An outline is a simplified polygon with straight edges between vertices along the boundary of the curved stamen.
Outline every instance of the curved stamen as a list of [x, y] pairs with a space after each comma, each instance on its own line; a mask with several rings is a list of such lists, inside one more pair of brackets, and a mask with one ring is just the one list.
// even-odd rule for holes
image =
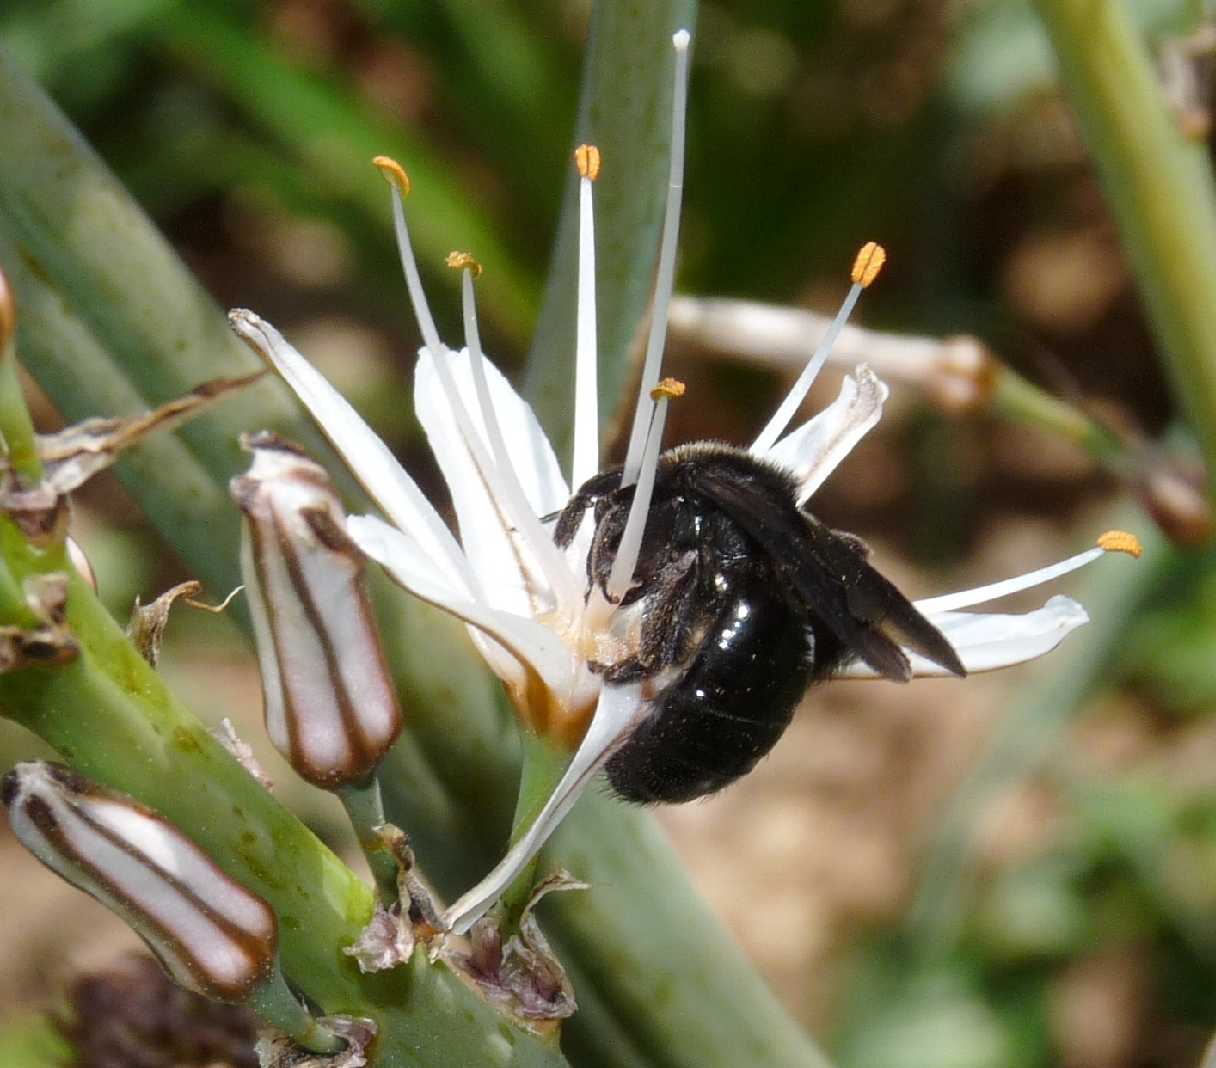
[[1121, 552], [1138, 557], [1142, 551], [1139, 541], [1133, 535], [1120, 531], [1109, 531], [1100, 536], [1095, 547], [1059, 562], [1023, 575], [973, 589], [917, 601], [914, 606], [923, 614], [935, 614], [983, 604], [1011, 594], [1043, 584], [1084, 566], [1110, 552]]
[[388, 156], [376, 156], [372, 162], [381, 172], [390, 186], [396, 240], [411, 302], [425, 344], [438, 356], [443, 347], [428, 306], [409, 235], [404, 208], [404, 198], [410, 191], [410, 181], [403, 167]]
[[754, 455], [760, 455], [772, 448], [793, 417], [830, 354], [833, 346], [855, 307], [863, 289], [867, 288], [877, 276], [886, 259], [885, 249], [873, 242], [867, 242], [857, 254], [851, 274], [852, 284], [837, 314], [805, 367], [791, 389], [767, 424], [752, 444], [749, 451]]
[[619, 602], [631, 585], [635, 568], [639, 557], [653, 489], [669, 399], [683, 395], [684, 385], [673, 379], [665, 379], [652, 390], [653, 414], [634, 495], [626, 523], [607, 583], [607, 594], [612, 601]]
[[672, 103], [672, 126], [669, 182], [652, 314], [638, 400], [620, 485], [628, 486], [637, 481], [643, 464], [643, 456], [656, 405], [650, 394], [659, 380], [661, 358], [666, 336], [668, 307], [673, 287], [676, 248], [678, 243], [684, 167], [685, 119], [687, 97], [689, 32], [682, 29], [672, 36], [676, 59]]
[[576, 489], [599, 471], [599, 437], [597, 359], [596, 263], [592, 188], [600, 169], [600, 151], [593, 145], [581, 145], [574, 153], [580, 176], [579, 188], [580, 206], [575, 398], [571, 488]]
[[[474, 265], [480, 274], [480, 266], [469, 257], [456, 263], [462, 267], [462, 305], [464, 326], [474, 387], [500, 483], [502, 504], [537, 561], [558, 603], [559, 610], [572, 611], [580, 596], [578, 584], [565, 558], [543, 526], [527, 499], [510, 458], [498, 419], [491, 401], [484, 368], [484, 354], [480, 341], [473, 286]], [[460, 254], [449, 256], [449, 265]], [[483, 476], [490, 482], [489, 475], [483, 471]]]
[[[512, 485], [518, 490], [518, 481], [503, 449], [501, 464], [495, 464], [488, 455], [457, 388], [448, 361], [452, 353], [440, 340], [427, 304], [409, 236], [403, 199], [410, 189], [409, 180], [403, 168], [389, 157], [379, 156], [372, 160], [388, 181], [391, 190], [395, 231], [402, 265], [415, 314], [427, 348], [431, 352], [440, 381], [454, 417], [476, 466], [496, 501], [501, 502], [517, 528], [526, 532], [532, 527], [539, 527], [520, 490], [513, 496]], [[525, 535], [537, 558], [561, 614], [569, 616], [576, 610], [579, 595], [576, 580], [549, 537]], [[487, 420], [487, 434], [493, 433]], [[470, 315], [466, 309], [466, 328]], [[465, 266], [462, 260], [453, 265]]]

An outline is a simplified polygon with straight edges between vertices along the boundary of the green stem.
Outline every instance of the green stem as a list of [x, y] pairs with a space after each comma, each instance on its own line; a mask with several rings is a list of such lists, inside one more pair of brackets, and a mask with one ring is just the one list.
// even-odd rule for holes
[[398, 865], [379, 833], [386, 821], [378, 777], [374, 773], [365, 783], [343, 785], [336, 792], [346, 811], [373, 876], [381, 903], [387, 908], [398, 900]]
[[1110, 468], [1119, 469], [1126, 459], [1126, 449], [1116, 436], [1081, 410], [1035, 385], [1002, 364], [996, 372], [990, 403], [992, 411], [997, 415], [1030, 425], [1062, 437], [1083, 449]]
[[345, 1041], [326, 1028], [310, 1015], [288, 986], [276, 958], [272, 974], [249, 998], [249, 1006], [258, 1016], [293, 1040], [297, 1045], [316, 1053], [331, 1055], [345, 1049]]
[[14, 354], [10, 352], [0, 357], [0, 429], [10, 466], [32, 486], [42, 479], [42, 466], [37, 452], [35, 432], [24, 401], [17, 361]]
[[1207, 463], [1210, 487], [1216, 491], [1216, 316], [1211, 295], [1216, 291], [1216, 201], [1206, 145], [1184, 138], [1163, 96], [1151, 58], [1120, 0], [1036, 0], [1037, 9], [1048, 31], [1059, 62], [1062, 80], [1076, 109], [1139, 284], [1181, 409], [1186, 413]]

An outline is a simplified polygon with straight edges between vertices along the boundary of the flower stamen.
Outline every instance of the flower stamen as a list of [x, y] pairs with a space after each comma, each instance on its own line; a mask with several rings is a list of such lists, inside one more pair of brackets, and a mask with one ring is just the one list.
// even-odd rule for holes
[[[557, 601], [559, 611], [573, 613], [579, 598], [577, 584], [568, 565], [528, 502], [509, 455], [498, 419], [491, 400], [485, 372], [485, 358], [480, 339], [472, 279], [481, 273], [480, 264], [468, 253], [452, 252], [447, 259], [448, 266], [462, 269], [462, 311], [471, 372], [480, 412], [492, 455], [484, 464], [474, 451], [474, 459], [488, 483], [492, 483], [491, 473], [486, 468], [493, 463], [500, 484], [502, 502], [509, 516], [533, 553]], [[455, 410], [455, 390], [448, 394]], [[470, 426], [470, 449], [475, 431]], [[436, 359], [437, 366], [445, 361]]]
[[832, 348], [854, 309], [863, 290], [874, 281], [886, 260], [886, 249], [874, 242], [866, 242], [858, 252], [851, 273], [852, 284], [837, 314], [802, 372], [770, 420], [749, 448], [752, 455], [762, 455], [774, 446], [806, 396], [819, 372], [831, 353]]
[[396, 240], [412, 306], [426, 345], [438, 359], [443, 350], [425, 295], [409, 235], [404, 208], [404, 197], [410, 193], [411, 185], [407, 173], [398, 162], [388, 156], [375, 156], [372, 162], [381, 172], [390, 187]]
[[652, 414], [635, 491], [626, 523], [607, 583], [607, 595], [612, 602], [619, 602], [630, 587], [641, 550], [646, 521], [649, 511], [668, 405], [671, 398], [683, 396], [684, 384], [668, 377], [651, 390]]
[[576, 489], [599, 471], [599, 421], [598, 416], [596, 270], [593, 200], [592, 186], [600, 171], [600, 154], [597, 146], [585, 144], [576, 149], [574, 155], [579, 174], [579, 242], [576, 347], [575, 401], [571, 487]]
[[675, 52], [675, 67], [672, 104], [672, 122], [670, 172], [653, 307], [639, 395], [622, 474], [621, 486], [626, 487], [637, 481], [642, 468], [648, 439], [653, 423], [655, 402], [649, 397], [659, 378], [662, 354], [666, 338], [668, 308], [674, 283], [675, 255], [678, 241], [683, 183], [690, 33], [682, 28], [673, 35], [672, 42]]
[[1094, 547], [1061, 561], [1025, 574], [977, 588], [916, 601], [915, 606], [922, 614], [936, 614], [984, 604], [1012, 594], [1041, 585], [1087, 565], [1110, 552], [1121, 552], [1138, 558], [1142, 553], [1141, 543], [1134, 535], [1121, 531], [1108, 531], [1099, 537]]
[[[496, 465], [487, 454], [483, 442], [459, 393], [449, 363], [452, 353], [440, 339], [428, 307], [409, 236], [403, 198], [411, 186], [403, 168], [389, 157], [379, 156], [373, 160], [390, 185], [395, 229], [400, 256], [416, 318], [455, 420], [475, 465], [493, 496], [507, 512], [512, 523], [525, 534], [554, 597], [558, 613], [570, 618], [576, 610], [579, 595], [575, 578], [549, 537], [535, 535], [541, 528], [521, 491], [504, 447], [500, 453], [501, 463]], [[468, 253], [456, 253], [448, 257], [448, 265], [464, 269], [467, 275], [480, 266]], [[493, 432], [487, 420], [487, 435]], [[470, 362], [477, 368], [477, 362], [470, 357]], [[466, 329], [469, 314], [466, 309]]]

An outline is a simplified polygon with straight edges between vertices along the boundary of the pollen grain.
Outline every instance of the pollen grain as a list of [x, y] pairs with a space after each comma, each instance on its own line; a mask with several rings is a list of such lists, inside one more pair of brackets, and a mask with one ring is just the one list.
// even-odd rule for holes
[[1104, 533], [1098, 537], [1097, 542], [1098, 547], [1108, 552], [1122, 552], [1137, 558], [1141, 556], [1143, 551], [1141, 543], [1135, 535], [1128, 532], [1117, 530], [1112, 530]]
[[887, 255], [884, 247], [870, 240], [864, 244], [857, 254], [851, 272], [851, 279], [853, 283], [865, 288], [872, 284], [886, 262]]

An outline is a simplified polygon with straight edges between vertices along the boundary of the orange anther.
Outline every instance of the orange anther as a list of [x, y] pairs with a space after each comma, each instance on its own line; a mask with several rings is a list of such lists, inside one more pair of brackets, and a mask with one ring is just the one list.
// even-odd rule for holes
[[651, 400], [670, 399], [681, 397], [685, 391], [685, 383], [676, 379], [669, 377], [660, 380], [650, 392]]
[[1122, 552], [1138, 558], [1142, 555], [1142, 545], [1136, 536], [1128, 532], [1117, 530], [1112, 530], [1104, 533], [1097, 538], [1097, 546], [1108, 552]]
[[887, 254], [884, 248], [875, 242], [871, 241], [865, 243], [859, 251], [855, 259], [851, 273], [852, 282], [865, 288], [872, 284], [885, 263]]
[[581, 144], [574, 150], [574, 157], [580, 177], [587, 178], [593, 181], [598, 179], [601, 163], [600, 151], [597, 146], [590, 144]]
[[453, 251], [446, 256], [445, 265], [450, 268], [458, 270], [467, 269], [471, 270], [474, 277], [480, 276], [483, 270], [482, 266], [470, 253], [457, 251]]
[[389, 183], [398, 189], [403, 198], [409, 195], [411, 188], [411, 182], [404, 168], [395, 160], [388, 156], [378, 155], [371, 160]]

